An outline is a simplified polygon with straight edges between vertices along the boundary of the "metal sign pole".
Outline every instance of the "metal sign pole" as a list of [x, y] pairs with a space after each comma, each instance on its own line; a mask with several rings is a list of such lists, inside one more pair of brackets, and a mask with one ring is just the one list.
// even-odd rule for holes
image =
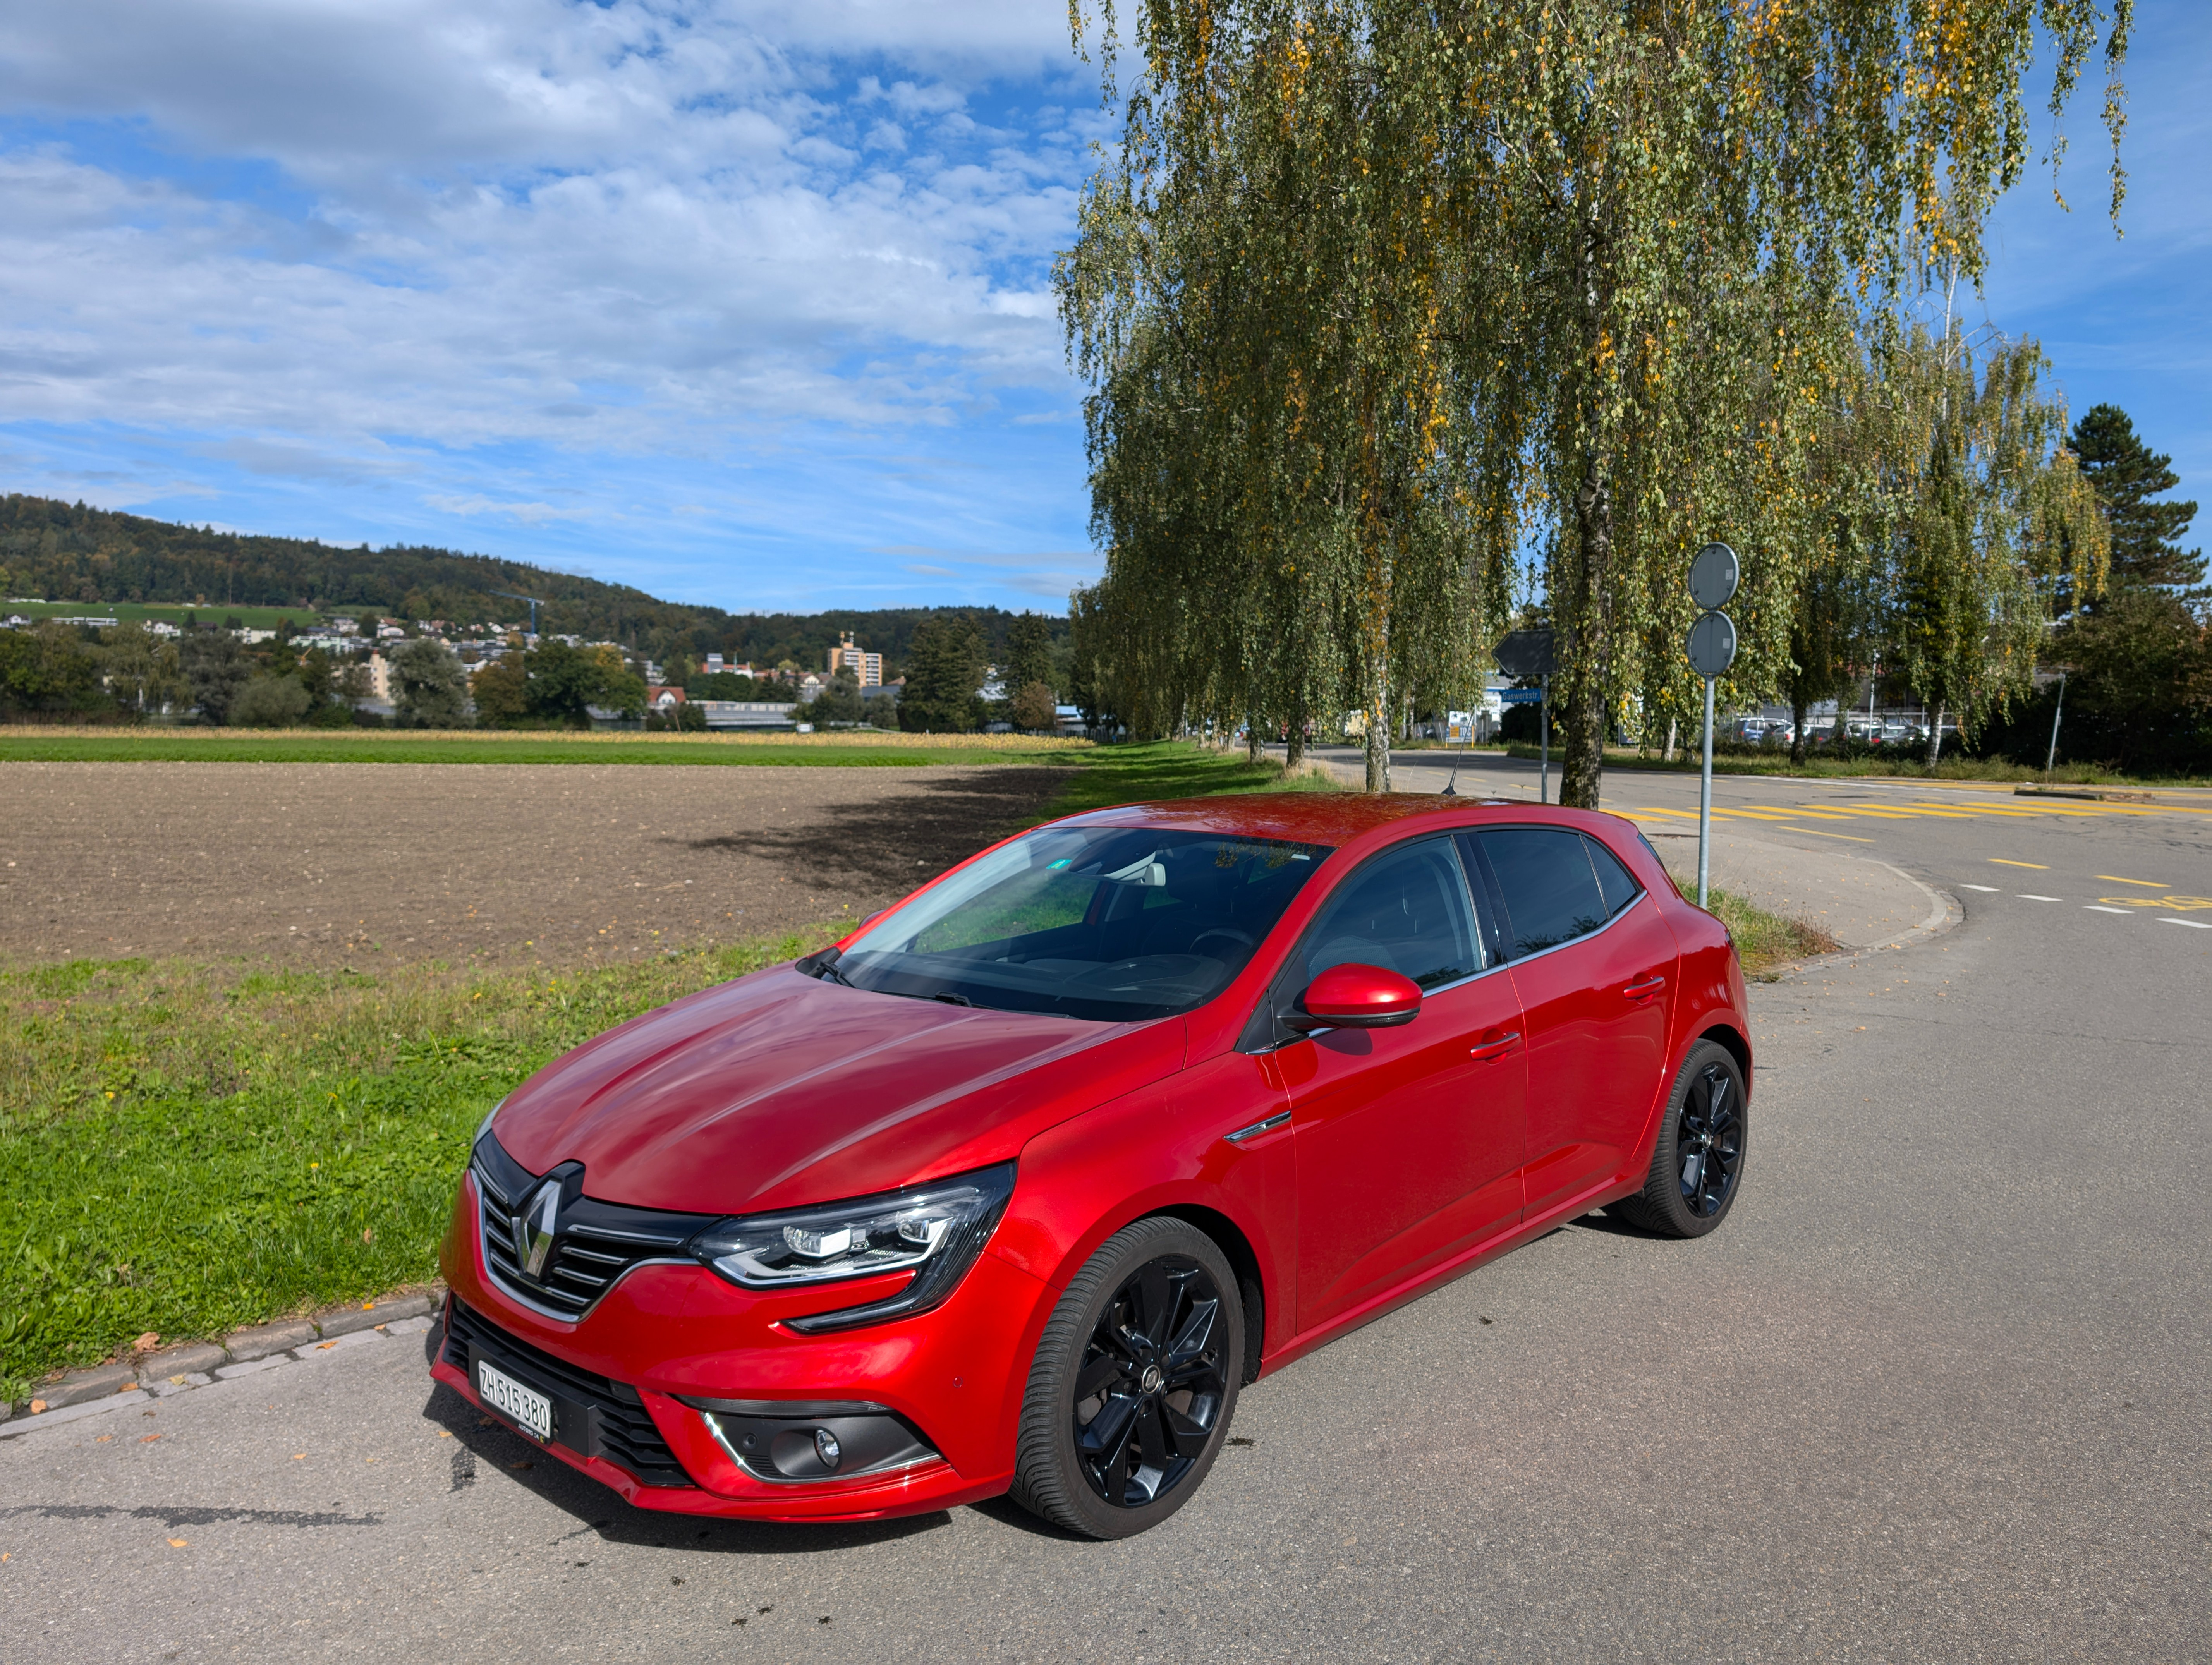
[[1722, 609], [1735, 596], [1740, 577], [1740, 565], [1735, 551], [1725, 544], [1714, 542], [1701, 548], [1691, 563], [1686, 582], [1692, 599], [1704, 611], [1691, 628], [1686, 645], [1691, 668], [1704, 682], [1704, 720], [1698, 823], [1698, 906], [1707, 906], [1716, 682], [1731, 668], [1737, 650], [1734, 623]]
[[1548, 690], [1549, 677], [1547, 673], [1543, 677], [1541, 684], [1542, 697], [1540, 706], [1540, 803], [1548, 803]]
[[2055, 750], [2063, 709], [2063, 693], [2065, 685], [2065, 673], [2062, 671], [2054, 712], [2054, 717], [2049, 748], [2046, 755], [2045, 778], [2047, 782], [2055, 764]]
[[1704, 679], [1705, 699], [1703, 745], [1698, 829], [1698, 905], [1704, 908], [1707, 904], [1715, 697], [1715, 680], [1710, 678]]

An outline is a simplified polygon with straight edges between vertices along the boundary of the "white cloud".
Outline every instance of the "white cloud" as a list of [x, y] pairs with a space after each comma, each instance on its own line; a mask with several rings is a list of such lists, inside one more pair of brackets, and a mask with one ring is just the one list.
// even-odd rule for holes
[[481, 496], [463, 497], [438, 494], [425, 499], [429, 506], [443, 513], [465, 517], [488, 514], [506, 515], [524, 525], [537, 526], [549, 521], [592, 519], [594, 511], [586, 508], [561, 508], [538, 501], [501, 501]]
[[[1061, 387], [1066, 375], [1042, 266], [1068, 231], [1085, 136], [1053, 106], [1018, 132], [980, 122], [969, 107], [1000, 77], [1070, 72], [1058, 5], [563, 3], [558, 0], [177, 0], [165, 6], [82, 0], [13, 9], [0, 23], [0, 95], [19, 116], [76, 123], [0, 157], [9, 258], [0, 264], [0, 382], [11, 418], [286, 437], [302, 468], [383, 435], [459, 448], [518, 440], [615, 450], [722, 445], [793, 422], [942, 425], [1018, 389]], [[899, 73], [847, 81], [846, 59], [896, 63]]]

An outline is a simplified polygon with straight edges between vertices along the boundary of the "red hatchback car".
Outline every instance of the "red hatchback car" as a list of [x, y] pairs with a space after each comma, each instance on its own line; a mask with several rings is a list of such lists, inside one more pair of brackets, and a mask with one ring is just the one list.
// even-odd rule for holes
[[1226, 1438], [1240, 1387], [1493, 1256], [1601, 1205], [1671, 1237], [1711, 1231], [1741, 1187], [1752, 1065], [1742, 973], [1723, 926], [1683, 900], [1634, 828], [1605, 814], [1433, 797], [1310, 794], [1131, 805], [1054, 822], [986, 850], [818, 954], [698, 993], [605, 1034], [538, 1073], [483, 1124], [441, 1251], [450, 1297], [436, 1376], [643, 1508], [781, 1520], [856, 1519], [933, 1510], [1006, 1492], [1062, 1528], [1103, 1539], [1144, 1530], [1191, 1497]]

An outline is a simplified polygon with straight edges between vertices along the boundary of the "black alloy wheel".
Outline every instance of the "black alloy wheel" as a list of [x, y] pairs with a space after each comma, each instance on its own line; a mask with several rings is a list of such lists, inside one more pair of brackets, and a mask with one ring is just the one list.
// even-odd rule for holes
[[1698, 1237], [1717, 1227], [1732, 1206], [1741, 1185], [1747, 1133], [1747, 1101], [1741, 1067], [1732, 1053], [1714, 1042], [1702, 1041], [1692, 1047], [1676, 1079], [1654, 1149], [1651, 1165], [1641, 1193], [1613, 1205], [1610, 1210], [1635, 1224], [1667, 1237]]
[[1233, 1274], [1213, 1241], [1184, 1221], [1164, 1218], [1139, 1221], [1109, 1240], [1071, 1284], [1046, 1327], [1024, 1407], [1013, 1496], [1035, 1513], [1087, 1537], [1117, 1538], [1143, 1530], [1176, 1511], [1197, 1488], [1218, 1451], [1233, 1409], [1244, 1361], [1242, 1305]]
[[1225, 1372], [1220, 1353], [1222, 1294], [1203, 1267], [1184, 1256], [1162, 1256], [1148, 1261], [1120, 1285], [1089, 1339], [1073, 1390], [1073, 1431], [1082, 1474], [1096, 1495], [1117, 1508], [1143, 1508], [1176, 1487], [1206, 1450], [1222, 1409]]
[[1717, 1063], [1708, 1062], [1691, 1084], [1676, 1124], [1676, 1151], [1682, 1162], [1677, 1180], [1686, 1206], [1693, 1215], [1710, 1218], [1723, 1210], [1732, 1196], [1741, 1156], [1742, 1123], [1738, 1115], [1734, 1075]]

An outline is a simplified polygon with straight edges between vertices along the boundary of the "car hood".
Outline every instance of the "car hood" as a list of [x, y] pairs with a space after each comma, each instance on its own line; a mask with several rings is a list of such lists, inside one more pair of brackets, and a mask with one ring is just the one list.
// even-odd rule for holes
[[1042, 1128], [1171, 1073], [1183, 1064], [1184, 1019], [1116, 1024], [984, 1010], [862, 991], [808, 976], [785, 966], [713, 987], [634, 1019], [549, 1064], [507, 1099], [493, 1126], [501, 1147], [535, 1174], [571, 1160], [582, 1163], [584, 1194], [604, 1201], [680, 1212], [735, 1214], [876, 1193], [1011, 1158]]

